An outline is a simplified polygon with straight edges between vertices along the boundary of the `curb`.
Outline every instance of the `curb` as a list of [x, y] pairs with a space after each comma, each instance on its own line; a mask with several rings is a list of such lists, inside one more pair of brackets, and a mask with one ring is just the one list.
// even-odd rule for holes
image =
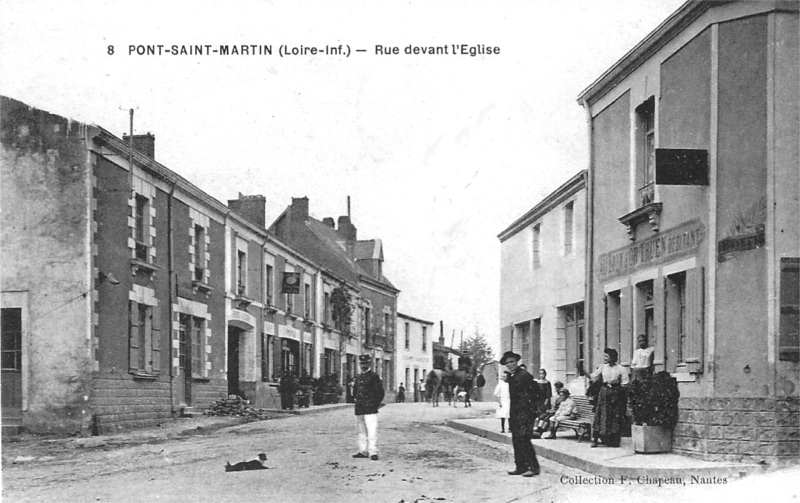
[[[677, 478], [688, 479], [692, 477], [726, 477], [734, 479], [757, 473], [768, 471], [763, 467], [756, 465], [737, 465], [721, 464], [717, 466], [694, 466], [678, 468], [615, 466], [603, 464], [554, 449], [535, 441], [535, 448], [538, 455], [569, 467], [578, 469], [604, 478], [616, 478], [625, 477], [632, 480], [645, 476], [655, 479], [670, 479]], [[503, 434], [460, 422], [456, 420], [447, 420], [446, 425], [452, 428], [500, 443], [512, 444], [510, 435]], [[688, 462], [692, 462], [693, 458], [686, 458]]]

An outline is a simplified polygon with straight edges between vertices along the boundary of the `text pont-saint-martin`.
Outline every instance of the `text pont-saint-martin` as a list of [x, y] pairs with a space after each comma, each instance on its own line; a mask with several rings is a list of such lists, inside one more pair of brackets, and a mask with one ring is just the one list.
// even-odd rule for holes
[[[127, 47], [127, 56], [271, 56], [276, 55], [282, 57], [307, 56], [338, 56], [351, 57], [351, 46], [347, 44], [325, 45], [282, 44], [275, 47], [269, 44], [130, 44]], [[370, 53], [377, 56], [467, 56], [471, 57], [482, 56], [499, 55], [501, 51], [500, 47], [481, 44], [448, 44], [431, 46], [409, 45], [403, 47], [378, 44], [373, 46], [372, 51], [355, 47], [352, 52], [359, 53]], [[115, 45], [110, 45], [105, 49], [108, 55], [115, 56]]]

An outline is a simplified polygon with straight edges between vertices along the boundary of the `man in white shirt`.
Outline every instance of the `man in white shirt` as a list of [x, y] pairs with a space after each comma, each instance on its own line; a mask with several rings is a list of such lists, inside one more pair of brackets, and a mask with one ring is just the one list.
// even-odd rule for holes
[[631, 363], [631, 380], [646, 379], [652, 376], [654, 364], [654, 348], [648, 346], [647, 336], [641, 333], [637, 338], [637, 344], [638, 348], [634, 350], [633, 357]]

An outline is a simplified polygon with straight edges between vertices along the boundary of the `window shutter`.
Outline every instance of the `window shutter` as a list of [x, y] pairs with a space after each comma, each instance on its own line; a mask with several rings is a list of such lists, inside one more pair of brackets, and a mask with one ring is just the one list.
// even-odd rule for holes
[[701, 266], [687, 271], [686, 276], [686, 352], [684, 359], [690, 373], [702, 373], [704, 358], [704, 270]]
[[620, 364], [629, 368], [632, 360], [633, 344], [633, 300], [634, 286], [628, 286], [621, 289], [620, 298]]
[[156, 373], [160, 372], [161, 366], [161, 309], [159, 306], [155, 306], [151, 308], [152, 310], [152, 345], [151, 360], [152, 372]]
[[138, 334], [138, 303], [134, 301], [129, 301], [129, 370], [138, 370], [139, 355]]
[[[670, 372], [675, 372], [675, 361], [668, 360], [668, 356], [665, 350], [665, 328], [666, 324], [665, 315], [665, 298], [666, 278], [662, 277], [653, 279], [653, 298], [654, 334], [651, 334], [649, 344], [654, 347], [654, 363], [656, 367], [654, 371], [666, 370]], [[635, 336], [631, 343], [635, 346]], [[638, 337], [638, 333], [633, 335]]]
[[304, 317], [305, 313], [305, 280], [304, 269], [299, 266], [295, 266], [295, 272], [299, 272], [299, 293], [295, 295], [294, 307], [297, 314]]
[[278, 285], [274, 302], [277, 308], [285, 311], [286, 307], [286, 294], [281, 293], [282, 288], [281, 287], [283, 280], [283, 275], [285, 271], [285, 258], [278, 254], [275, 258], [275, 284]]
[[144, 351], [145, 372], [150, 373], [152, 372], [152, 352], [153, 338], [152, 340], [153, 332], [153, 312], [154, 308], [148, 305], [147, 310], [147, 314], [145, 317], [145, 337], [144, 348], [140, 348], [140, 351]]

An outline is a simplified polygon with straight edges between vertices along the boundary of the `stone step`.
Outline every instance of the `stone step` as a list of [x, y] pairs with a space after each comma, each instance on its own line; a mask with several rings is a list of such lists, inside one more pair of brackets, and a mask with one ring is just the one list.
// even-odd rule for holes
[[202, 410], [195, 409], [194, 407], [184, 407], [181, 411], [181, 417], [188, 418], [193, 418], [203, 416], [204, 414]]

